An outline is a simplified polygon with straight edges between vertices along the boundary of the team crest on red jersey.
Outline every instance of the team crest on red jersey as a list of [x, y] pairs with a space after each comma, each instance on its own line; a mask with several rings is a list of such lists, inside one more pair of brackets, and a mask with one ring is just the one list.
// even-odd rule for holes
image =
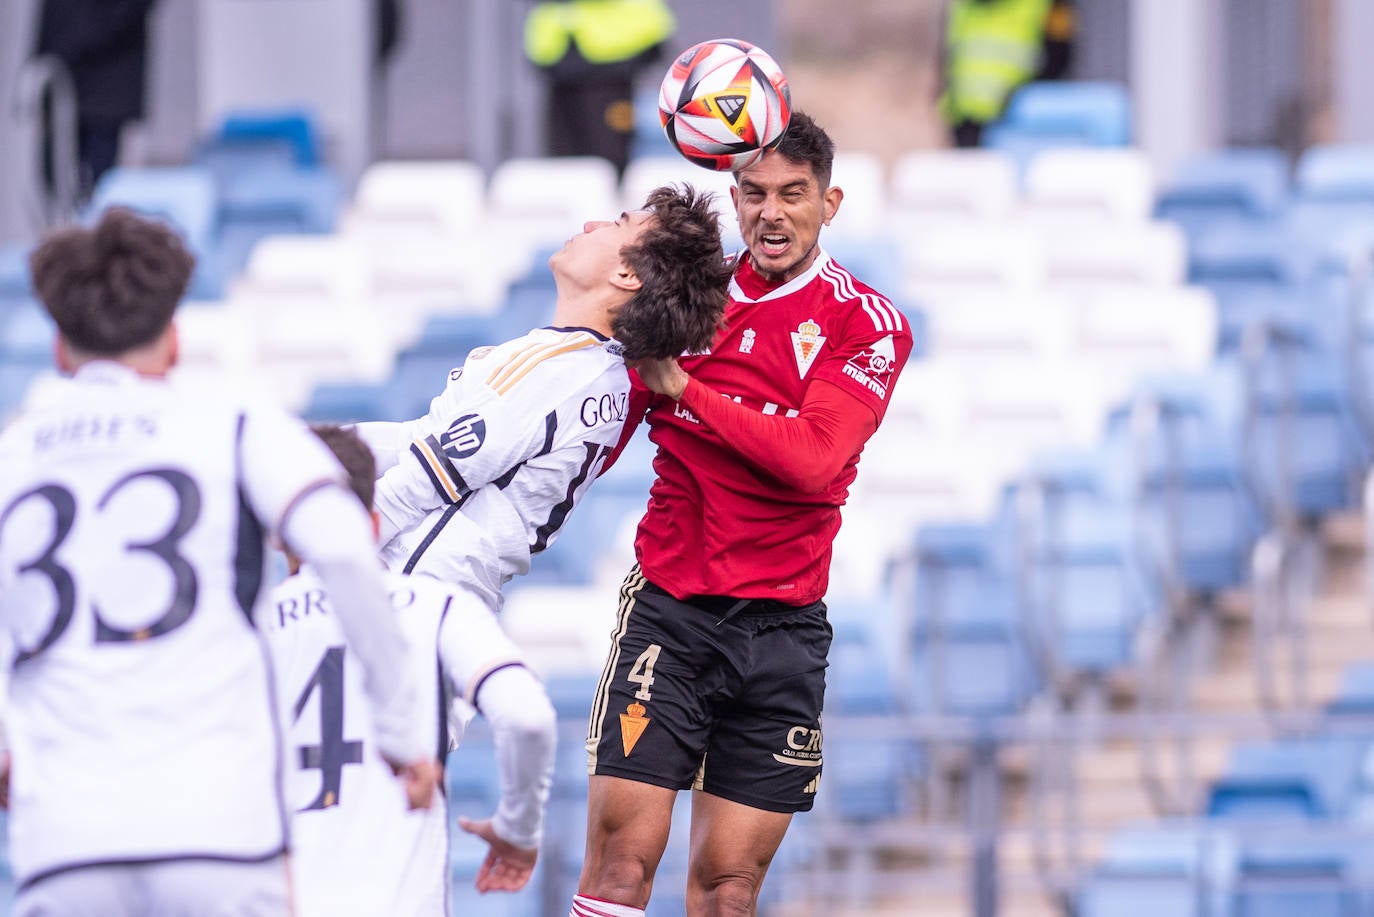
[[800, 378], [804, 379], [819, 352], [826, 341], [826, 337], [821, 334], [821, 327], [812, 318], [799, 324], [797, 331], [790, 333]]
[[896, 357], [893, 337], [889, 334], [851, 358], [843, 369], [844, 374], [885, 400], [896, 365]]

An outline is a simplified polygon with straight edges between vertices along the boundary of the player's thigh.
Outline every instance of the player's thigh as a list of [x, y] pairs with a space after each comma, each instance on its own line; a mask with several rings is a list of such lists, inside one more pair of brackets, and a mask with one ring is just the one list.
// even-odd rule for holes
[[142, 917], [146, 908], [136, 867], [118, 866], [93, 866], [73, 870], [48, 877], [20, 891], [11, 910], [12, 917]]
[[152, 906], [147, 913], [150, 917], [283, 917], [291, 913], [289, 876], [287, 859], [283, 856], [259, 863], [240, 863], [203, 860], [186, 860], [149, 866], [148, 885]]
[[579, 894], [641, 908], [647, 903], [656, 873], [669, 839], [672, 813], [677, 791], [632, 780], [593, 774], [589, 782], [587, 842], [578, 888]]
[[821, 717], [824, 700], [826, 662], [831, 639], [831, 631], [822, 609], [782, 627], [767, 621], [756, 621], [751, 654], [754, 663], [737, 697], [717, 715], [702, 772], [694, 788], [746, 806], [773, 812], [792, 813], [811, 809], [823, 769]]
[[710, 735], [712, 698], [721, 690], [725, 677], [711, 615], [677, 601], [632, 575], [622, 589], [621, 606], [608, 657], [592, 708], [588, 737], [589, 769], [592, 773], [625, 778], [673, 790], [689, 788], [697, 772]]
[[689, 876], [689, 902], [693, 890], [700, 892], [717, 886], [723, 878], [744, 878], [752, 884], [756, 892], [790, 824], [792, 814], [765, 811], [701, 792], [693, 792]]

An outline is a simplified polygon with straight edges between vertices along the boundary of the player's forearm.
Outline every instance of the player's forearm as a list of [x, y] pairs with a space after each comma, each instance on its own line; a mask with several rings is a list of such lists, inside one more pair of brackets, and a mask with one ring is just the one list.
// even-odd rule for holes
[[479, 708], [492, 727], [500, 777], [501, 797], [492, 825], [499, 836], [513, 845], [527, 849], [536, 849], [541, 841], [544, 812], [551, 786], [556, 740], [556, 718], [541, 683], [524, 667], [510, 667], [494, 673], [485, 681], [477, 699]]
[[726, 440], [741, 456], [775, 479], [805, 494], [819, 493], [835, 478], [877, 427], [876, 419], [869, 409], [825, 382], [813, 383], [797, 416], [767, 415], [726, 398], [700, 381], [688, 378], [680, 400], [695, 417]]
[[283, 537], [293, 552], [314, 567], [331, 598], [331, 606], [351, 652], [363, 665], [365, 689], [371, 704], [379, 750], [390, 762], [409, 763], [425, 759], [428, 750], [415, 712], [417, 694], [408, 662], [407, 645], [394, 616], [366, 516], [356, 498], [336, 486], [315, 491], [298, 503], [285, 524]]
[[408, 447], [411, 439], [413, 422], [370, 421], [353, 424], [352, 428], [370, 449], [374, 455], [377, 465], [377, 475], [383, 475], [398, 463]]

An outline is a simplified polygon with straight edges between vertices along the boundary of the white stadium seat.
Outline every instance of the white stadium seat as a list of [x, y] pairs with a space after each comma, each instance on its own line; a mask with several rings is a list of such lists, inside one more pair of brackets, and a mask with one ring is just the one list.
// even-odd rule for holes
[[943, 297], [1026, 292], [1039, 287], [1043, 270], [1039, 250], [1029, 228], [1000, 221], [917, 226], [899, 236], [904, 286], [902, 293], [917, 306], [924, 307], [938, 303]]
[[1024, 193], [1024, 212], [1028, 218], [1047, 221], [1093, 219], [1126, 222], [1148, 220], [1153, 209], [1155, 188], [1152, 168], [1145, 153], [1135, 148], [1064, 148], [1043, 151], [1033, 156], [1026, 170]]
[[614, 166], [607, 160], [596, 157], [554, 157], [516, 158], [503, 161], [493, 172], [487, 198], [490, 229], [510, 244], [531, 246], [530, 250], [559, 244], [580, 231], [587, 220], [614, 219], [621, 210], [618, 177]]
[[1062, 291], [1091, 290], [1099, 287], [1135, 284], [1154, 287], [1182, 285], [1187, 277], [1187, 241], [1177, 224], [1166, 221], [1149, 221], [1140, 223], [1100, 225], [1077, 223], [1058, 226], [1052, 231], [1034, 233], [1044, 268], [1044, 281], [1049, 288]]
[[988, 220], [1001, 218], [1012, 211], [1017, 197], [1017, 180], [1015, 164], [1006, 154], [992, 150], [923, 150], [904, 153], [895, 162], [890, 181], [890, 206], [894, 212], [901, 215], [903, 223], [953, 219]]
[[479, 233], [485, 208], [486, 182], [482, 169], [474, 162], [463, 160], [374, 162], [361, 176], [353, 201], [344, 218], [345, 231], [364, 231], [380, 235], [417, 234], [473, 235]]

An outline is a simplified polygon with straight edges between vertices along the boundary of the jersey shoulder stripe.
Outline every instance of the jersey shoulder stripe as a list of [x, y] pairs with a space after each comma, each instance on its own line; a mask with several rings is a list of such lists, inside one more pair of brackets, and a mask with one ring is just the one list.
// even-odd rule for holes
[[855, 281], [852, 275], [832, 261], [822, 269], [821, 275], [832, 288], [837, 298], [843, 301], [856, 300], [873, 323], [876, 330], [891, 332], [903, 330], [904, 322], [900, 312], [886, 298], [875, 293], [860, 293], [855, 286]]
[[564, 339], [552, 342], [533, 344], [520, 350], [505, 363], [492, 371], [487, 380], [487, 385], [501, 395], [506, 394], [539, 364], [554, 357], [579, 350], [600, 346], [601, 342], [595, 336], [585, 333], [576, 333]]
[[435, 487], [436, 491], [450, 504], [457, 504], [466, 493], [465, 484], [460, 491], [462, 477], [443, 453], [434, 435], [413, 442], [410, 448]]

